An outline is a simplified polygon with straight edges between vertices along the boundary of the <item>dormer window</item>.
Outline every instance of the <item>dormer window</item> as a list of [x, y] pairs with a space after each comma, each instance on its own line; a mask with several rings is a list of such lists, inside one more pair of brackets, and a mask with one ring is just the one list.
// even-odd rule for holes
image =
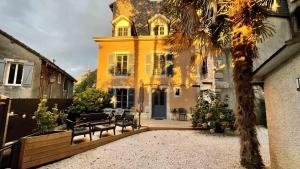
[[118, 27], [118, 31], [117, 29], [118, 33], [118, 36], [128, 36], [128, 32], [129, 28], [127, 27]]
[[158, 36], [162, 36], [165, 35], [165, 25], [156, 25], [154, 28], [154, 35]]
[[131, 36], [131, 27], [132, 23], [131, 22], [126, 16], [122, 15], [119, 16], [115, 19], [112, 21], [112, 23], [115, 29], [114, 30], [114, 36], [121, 37]]
[[164, 16], [160, 14], [156, 14], [155, 16], [148, 20], [149, 25], [150, 29], [150, 35], [155, 36], [167, 36], [168, 34], [168, 28], [169, 20]]

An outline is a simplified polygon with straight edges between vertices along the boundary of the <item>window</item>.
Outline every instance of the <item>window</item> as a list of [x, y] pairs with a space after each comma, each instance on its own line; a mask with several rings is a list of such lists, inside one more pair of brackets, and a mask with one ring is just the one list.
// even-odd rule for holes
[[57, 79], [58, 84], [61, 84], [61, 73], [59, 73], [58, 76], [58, 81]]
[[116, 94], [117, 104], [116, 104], [118, 108], [125, 108], [127, 107], [128, 99], [128, 90], [126, 89], [116, 89]]
[[63, 87], [64, 91], [67, 91], [68, 89], [68, 82], [66, 77], [64, 81], [64, 86]]
[[117, 60], [116, 67], [115, 75], [118, 76], [124, 76], [128, 74], [128, 58], [127, 54], [117, 54], [116, 57]]
[[202, 62], [202, 66], [201, 73], [204, 74], [208, 73], [208, 67], [207, 58], [205, 58]]
[[166, 71], [166, 62], [165, 55], [163, 54], [154, 54], [154, 67], [153, 74], [156, 75], [165, 75]]
[[296, 32], [300, 31], [300, 7], [298, 7], [295, 9], [294, 16], [294, 20], [295, 23], [294, 26], [295, 24], [294, 28], [295, 26], [295, 30]]
[[157, 35], [163, 36], [161, 35], [165, 35], [165, 30], [164, 25], [157, 25], [155, 26], [153, 32], [154, 30], [154, 35], [159, 36]]
[[120, 77], [130, 76], [134, 74], [134, 55], [128, 52], [115, 52], [109, 55], [108, 56], [108, 73], [113, 76]]
[[159, 29], [159, 35], [164, 35], [164, 26], [160, 26]]
[[8, 64], [7, 81], [6, 85], [17, 85], [17, 86], [22, 84], [23, 73], [23, 69], [24, 67], [22, 63], [14, 63], [12, 62]]
[[128, 27], [118, 27], [118, 36], [128, 36], [128, 29], [129, 31]]
[[175, 92], [174, 93], [175, 97], [177, 97], [181, 96], [181, 90], [178, 86], [176, 89], [175, 87]]
[[130, 108], [134, 106], [134, 89], [132, 88], [110, 88], [109, 91], [110, 97], [116, 96], [116, 105], [115, 103], [116, 108]]

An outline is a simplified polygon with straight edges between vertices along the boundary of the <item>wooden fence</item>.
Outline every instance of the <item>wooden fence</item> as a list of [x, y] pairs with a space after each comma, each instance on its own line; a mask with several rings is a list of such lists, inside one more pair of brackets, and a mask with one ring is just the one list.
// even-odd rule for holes
[[[12, 99], [0, 100], [0, 103], [5, 103], [7, 104], [1, 107], [0, 105], [0, 112], [1, 130], [7, 129], [6, 130], [6, 134], [0, 139], [5, 141], [3, 142], [9, 142], [31, 134], [35, 132], [36, 126], [36, 122], [34, 118], [33, 120], [34, 113], [37, 109], [40, 99], [36, 98], [38, 99]], [[59, 105], [58, 106], [59, 111], [60, 110], [64, 110], [69, 107], [72, 103], [72, 99], [48, 99], [47, 105], [50, 111], [55, 104]], [[3, 118], [7, 116], [8, 115], [9, 116], [8, 121], [7, 123], [5, 119]]]

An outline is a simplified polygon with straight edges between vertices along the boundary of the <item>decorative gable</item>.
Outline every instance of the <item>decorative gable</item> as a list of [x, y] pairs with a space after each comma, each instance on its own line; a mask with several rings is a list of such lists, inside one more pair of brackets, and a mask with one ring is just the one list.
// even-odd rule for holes
[[156, 14], [155, 16], [148, 20], [148, 21], [150, 29], [150, 35], [155, 36], [164, 36], [168, 35], [169, 31], [169, 26], [170, 20], [165, 17], [165, 16], [160, 14]]
[[115, 19], [112, 22], [112, 24], [114, 28], [114, 36], [131, 36], [131, 31], [132, 23], [130, 19], [123, 15], [121, 15], [119, 16]]

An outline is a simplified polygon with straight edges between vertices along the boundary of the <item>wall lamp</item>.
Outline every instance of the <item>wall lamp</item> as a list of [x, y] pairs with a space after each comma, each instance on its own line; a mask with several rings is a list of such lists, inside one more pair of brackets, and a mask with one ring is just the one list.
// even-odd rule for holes
[[297, 91], [300, 91], [300, 77], [299, 77], [297, 78], [296, 79]]

